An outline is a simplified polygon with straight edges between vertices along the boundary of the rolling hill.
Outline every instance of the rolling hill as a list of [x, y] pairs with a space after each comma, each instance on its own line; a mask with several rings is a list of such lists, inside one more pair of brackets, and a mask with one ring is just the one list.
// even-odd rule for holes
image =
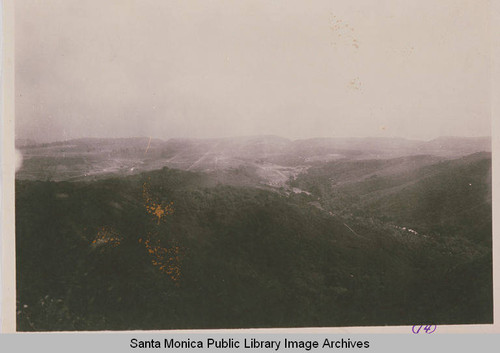
[[220, 173], [223, 183], [227, 181], [226, 171], [242, 169], [257, 176], [254, 184], [266, 184], [274, 186], [284, 186], [288, 178], [303, 172], [305, 168], [333, 161], [346, 159], [351, 160], [386, 159], [419, 155], [432, 155], [443, 159], [459, 157], [478, 152], [491, 151], [491, 139], [487, 137], [481, 138], [441, 138], [430, 141], [422, 141], [388, 138], [349, 138], [290, 140], [275, 136], [251, 136], [249, 137], [210, 139], [172, 139], [165, 141], [157, 139], [139, 138], [105, 139], [81, 139], [42, 144], [28, 144], [24, 141], [19, 141], [19, 149], [23, 157], [23, 165], [16, 175], [17, 179], [63, 181], [91, 180], [110, 177], [114, 175], [125, 176], [167, 167], [184, 170]]

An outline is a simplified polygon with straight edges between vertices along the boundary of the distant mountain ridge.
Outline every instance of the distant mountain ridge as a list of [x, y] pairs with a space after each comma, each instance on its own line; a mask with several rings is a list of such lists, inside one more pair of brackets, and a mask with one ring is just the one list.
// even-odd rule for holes
[[445, 136], [426, 141], [422, 140], [412, 140], [403, 138], [381, 137], [343, 137], [299, 139], [293, 140], [273, 135], [250, 136], [219, 138], [173, 138], [166, 140], [155, 138], [141, 137], [119, 138], [83, 138], [45, 143], [37, 143], [32, 140], [20, 139], [16, 140], [16, 146], [21, 149], [32, 148], [42, 148], [71, 145], [76, 146], [91, 145], [104, 147], [112, 145], [117, 146], [125, 145], [131, 147], [153, 145], [157, 147], [163, 146], [182, 145], [187, 146], [200, 145], [212, 146], [216, 144], [226, 146], [259, 145], [264, 145], [281, 149], [286, 148], [292, 151], [331, 148], [344, 150], [375, 151], [382, 153], [395, 153], [396, 150], [400, 150], [399, 154], [429, 154], [452, 155], [469, 154], [482, 151], [491, 152], [491, 137], [487, 136], [479, 137], [463, 137]]
[[23, 165], [16, 175], [17, 179], [60, 180], [72, 180], [114, 174], [126, 175], [166, 167], [184, 170], [218, 173], [239, 169], [243, 172], [260, 175], [263, 179], [273, 179], [268, 183], [278, 186], [304, 169], [317, 164], [342, 159], [356, 160], [387, 159], [419, 155], [427, 155], [443, 158], [455, 158], [479, 152], [491, 152], [491, 137], [443, 137], [428, 141], [411, 140], [399, 138], [320, 138], [297, 140], [291, 140], [277, 136], [267, 135], [205, 139], [176, 139], [163, 140], [144, 137], [130, 138], [85, 138], [41, 144], [20, 145], [19, 149], [23, 157]]

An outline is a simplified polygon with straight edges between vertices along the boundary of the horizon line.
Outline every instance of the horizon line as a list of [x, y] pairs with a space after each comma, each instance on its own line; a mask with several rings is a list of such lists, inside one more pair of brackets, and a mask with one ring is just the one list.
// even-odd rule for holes
[[442, 135], [429, 139], [414, 138], [391, 136], [324, 136], [301, 138], [291, 138], [273, 134], [240, 135], [213, 137], [173, 137], [165, 138], [149, 136], [134, 136], [112, 137], [98, 137], [94, 136], [80, 137], [59, 140], [39, 141], [29, 138], [19, 138], [15, 137], [15, 145], [19, 141], [24, 141], [39, 145], [66, 142], [89, 139], [90, 140], [107, 140], [140, 139], [144, 139], [159, 140], [165, 142], [172, 140], [222, 140], [237, 139], [260, 138], [266, 137], [271, 138], [277, 138], [290, 141], [291, 142], [313, 140], [322, 140], [345, 139], [360, 140], [367, 139], [390, 140], [404, 140], [416, 142], [429, 142], [441, 139], [492, 139], [491, 135], [470, 136], [450, 135]]

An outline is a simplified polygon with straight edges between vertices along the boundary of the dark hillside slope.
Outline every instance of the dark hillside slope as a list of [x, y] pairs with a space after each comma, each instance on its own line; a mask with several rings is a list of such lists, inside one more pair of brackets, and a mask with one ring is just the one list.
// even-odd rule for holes
[[369, 210], [378, 215], [391, 215], [392, 219], [417, 227], [428, 233], [438, 233], [462, 235], [475, 242], [490, 244], [492, 239], [491, 188], [491, 157], [482, 155], [474, 155], [458, 160], [444, 162], [419, 170], [414, 181], [406, 184], [394, 190], [369, 194], [362, 197], [362, 207]]
[[133, 176], [88, 182], [16, 182], [16, 225], [18, 329], [22, 331], [66, 330], [212, 328], [333, 326], [432, 323], [486, 323], [492, 320], [491, 252], [485, 247], [472, 247], [437, 237], [409, 237], [390, 225], [377, 221], [369, 224], [362, 218], [333, 216], [311, 204], [317, 198], [305, 195], [289, 195], [255, 188], [215, 185], [204, 174], [165, 169]]
[[357, 216], [365, 219], [374, 217], [386, 222], [393, 222], [400, 226], [415, 229], [425, 234], [459, 235], [491, 247], [491, 153], [477, 153], [454, 160], [437, 160], [433, 157], [417, 156], [386, 160], [352, 161], [340, 161], [313, 168], [291, 181], [292, 185], [311, 192], [321, 199], [322, 207], [335, 213], [350, 217]]

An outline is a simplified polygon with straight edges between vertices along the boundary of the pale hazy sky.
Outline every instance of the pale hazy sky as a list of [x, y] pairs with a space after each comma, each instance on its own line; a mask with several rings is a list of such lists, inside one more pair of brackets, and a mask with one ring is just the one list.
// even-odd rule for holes
[[323, 136], [392, 136], [427, 139], [443, 135], [472, 136], [490, 135], [490, 61], [489, 2], [481, 0], [318, 0], [314, 1], [274, 0], [16, 0], [16, 137], [43, 141], [59, 140], [82, 137], [110, 137], [151, 136], [161, 138], [273, 134], [296, 139]]

